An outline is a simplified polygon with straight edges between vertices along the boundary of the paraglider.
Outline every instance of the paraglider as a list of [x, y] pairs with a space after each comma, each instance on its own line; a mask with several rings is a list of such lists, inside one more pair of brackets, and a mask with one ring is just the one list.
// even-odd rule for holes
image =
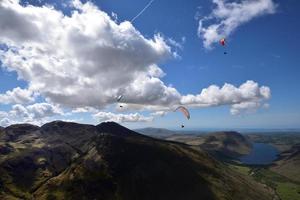
[[119, 95], [117, 98], [117, 102], [120, 102], [121, 98], [122, 100], [123, 95]]
[[188, 110], [188, 109], [183, 106], [180, 106], [176, 108], [175, 111], [181, 111], [187, 119], [190, 119], [190, 114]]
[[[225, 49], [226, 44], [226, 40], [227, 39], [224, 38], [220, 39], [219, 43], [220, 41], [220, 45], [222, 45]], [[226, 50], [225, 52], [224, 50], [224, 54], [227, 54]]]
[[[123, 95], [119, 95], [117, 98], [117, 102], [120, 102], [123, 97]], [[121, 105], [118, 107], [123, 108], [123, 106]]]
[[226, 42], [225, 38], [223, 38], [220, 40], [220, 44], [223, 46], [225, 46], [225, 42]]
[[[188, 110], [188, 109], [183, 106], [180, 106], [176, 108], [175, 111], [179, 111], [183, 113], [185, 117], [189, 120], [190, 118], [190, 114]], [[182, 124], [181, 127], [182, 128], [186, 127]]]

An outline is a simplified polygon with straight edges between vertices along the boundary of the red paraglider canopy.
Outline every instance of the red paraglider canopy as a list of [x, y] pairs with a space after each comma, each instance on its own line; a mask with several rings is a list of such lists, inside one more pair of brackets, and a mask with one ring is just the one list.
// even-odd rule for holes
[[225, 46], [226, 41], [225, 38], [223, 38], [220, 40], [220, 44], [223, 46]]

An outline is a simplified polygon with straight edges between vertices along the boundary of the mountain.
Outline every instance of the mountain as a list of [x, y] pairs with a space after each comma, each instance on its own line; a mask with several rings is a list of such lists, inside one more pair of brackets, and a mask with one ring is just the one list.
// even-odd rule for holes
[[252, 146], [252, 145], [249, 139], [241, 134], [237, 132], [232, 131], [229, 131], [225, 132], [221, 132], [211, 133], [205, 136], [203, 143], [199, 145], [204, 149], [210, 152], [218, 157], [228, 157], [233, 158], [250, 153]]
[[160, 140], [139, 134], [113, 122], [102, 123], [97, 126], [79, 124], [59, 121], [55, 121], [39, 127], [27, 124], [14, 125], [5, 128], [0, 136], [0, 187], [0, 199], [35, 199], [39, 200], [60, 199], [74, 200], [81, 199], [122, 200], [161, 200], [170, 199], [174, 200], [225, 199], [237, 200], [242, 199], [261, 199], [265, 200], [273, 199], [273, 194], [270, 189], [239, 173], [233, 171], [225, 165], [212, 158], [205, 151], [192, 149], [187, 145], [180, 143]]
[[300, 163], [300, 144], [296, 144], [289, 150], [282, 152], [276, 162], [272, 165], [270, 169], [294, 181], [297, 181], [299, 184], [300, 182], [300, 167], [299, 169]]
[[173, 131], [166, 129], [161, 128], [157, 128], [147, 127], [148, 128], [136, 129], [135, 131], [142, 134], [156, 137], [163, 137], [170, 136], [175, 134], [179, 134], [178, 133], [177, 131]]
[[165, 140], [181, 142], [194, 147], [198, 146], [207, 151], [216, 158], [222, 160], [227, 159], [231, 160], [232, 158], [236, 158], [242, 155], [249, 154], [252, 148], [252, 143], [247, 136], [241, 134], [237, 132], [231, 131], [221, 132], [206, 133], [202, 132], [201, 134], [197, 134], [189, 133], [181, 134], [179, 133], [163, 137]]
[[275, 147], [278, 151], [282, 152], [290, 150], [294, 145], [300, 144], [300, 132], [295, 132], [297, 131], [291, 132], [283, 131], [279, 131], [277, 132], [273, 132], [263, 133], [265, 132], [259, 133], [249, 133], [246, 135], [252, 142], [259, 143], [266, 143], [271, 145]]

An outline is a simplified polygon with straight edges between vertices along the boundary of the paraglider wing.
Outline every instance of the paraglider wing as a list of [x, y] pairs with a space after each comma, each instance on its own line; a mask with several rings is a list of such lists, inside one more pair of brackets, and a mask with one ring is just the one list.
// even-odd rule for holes
[[[225, 48], [226, 43], [226, 39], [225, 38], [221, 38], [223, 39], [220, 39], [219, 43], [220, 41], [220, 45], [221, 45]], [[224, 52], [225, 56], [227, 53], [225, 50]]]
[[220, 40], [220, 44], [223, 46], [225, 46], [226, 42], [225, 38], [223, 38]]
[[121, 95], [117, 97], [117, 102], [120, 102], [121, 98], [122, 100], [123, 95]]
[[177, 107], [175, 111], [179, 111], [178, 110], [182, 112], [188, 120], [189, 118], [190, 120], [190, 114], [187, 108], [183, 107], [184, 106], [180, 106], [178, 107]]

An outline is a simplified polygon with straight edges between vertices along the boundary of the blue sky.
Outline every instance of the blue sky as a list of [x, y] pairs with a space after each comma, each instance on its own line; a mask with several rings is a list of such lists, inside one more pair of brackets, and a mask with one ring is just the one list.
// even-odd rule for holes
[[[268, 86], [271, 91], [271, 98], [259, 100], [261, 104], [269, 104], [268, 108], [259, 108], [234, 115], [230, 114], [230, 108], [232, 104], [213, 105], [205, 108], [186, 105], [189, 109], [191, 114], [191, 120], [186, 120], [181, 113], [168, 112], [164, 117], [156, 117], [148, 122], [141, 122], [127, 123], [125, 119], [123, 124], [131, 128], [150, 126], [176, 129], [183, 123], [188, 129], [207, 128], [300, 128], [300, 95], [299, 91], [300, 81], [300, 59], [299, 55], [300, 49], [300, 12], [300, 2], [296, 0], [271, 1], [276, 7], [274, 13], [261, 13], [240, 24], [226, 35], [226, 55], [222, 54], [225, 49], [216, 42], [211, 43], [211, 48], [206, 48], [203, 44], [204, 38], [197, 33], [200, 20], [208, 16], [217, 6], [210, 1], [200, 1], [193, 0], [189, 1], [179, 0], [157, 0], [131, 24], [145, 39], [152, 39], [156, 33], [162, 36], [166, 42], [172, 40], [176, 41], [176, 45], [168, 44], [177, 55], [170, 58], [155, 62], [166, 75], [159, 78], [165, 85], [174, 87], [181, 95], [194, 94], [199, 94], [203, 88], [207, 88], [211, 85], [217, 85], [221, 87], [226, 83], [233, 84], [236, 88], [250, 79], [261, 86]], [[46, 120], [61, 119], [73, 120], [85, 123], [97, 123], [103, 120], [92, 117], [97, 112], [108, 112], [127, 115], [135, 113], [148, 117], [153, 110], [135, 110], [130, 109], [125, 112], [114, 109], [115, 102], [107, 104], [105, 108], [101, 108], [93, 104], [96, 109], [95, 113], [72, 112], [79, 104], [69, 106], [63, 101], [54, 100], [54, 97], [42, 92], [33, 101], [22, 103], [18, 102], [0, 103], [0, 111], [10, 113], [14, 105], [18, 103], [25, 107], [35, 103], [50, 103], [59, 107], [60, 111], [54, 112], [50, 115], [45, 116]], [[99, 1], [92, 1], [101, 11], [107, 13], [111, 17], [113, 12], [117, 14], [117, 24], [131, 20], [150, 1], [144, 0], [101, 0]], [[3, 65], [0, 72], [0, 93], [4, 93], [17, 87], [24, 88], [29, 88], [31, 81], [18, 76], [16, 70], [9, 70]], [[22, 4], [24, 6], [31, 4], [35, 7], [47, 4], [54, 5], [54, 10], [60, 10], [66, 15], [70, 16], [74, 8], [64, 5], [59, 1], [29, 1]], [[31, 117], [31, 122], [38, 119], [36, 114]], [[5, 49], [5, 41], [3, 40], [0, 48]], [[14, 119], [13, 122], [23, 122], [23, 119]], [[218, 23], [214, 20], [211, 24]], [[30, 109], [36, 113], [36, 109]]]

